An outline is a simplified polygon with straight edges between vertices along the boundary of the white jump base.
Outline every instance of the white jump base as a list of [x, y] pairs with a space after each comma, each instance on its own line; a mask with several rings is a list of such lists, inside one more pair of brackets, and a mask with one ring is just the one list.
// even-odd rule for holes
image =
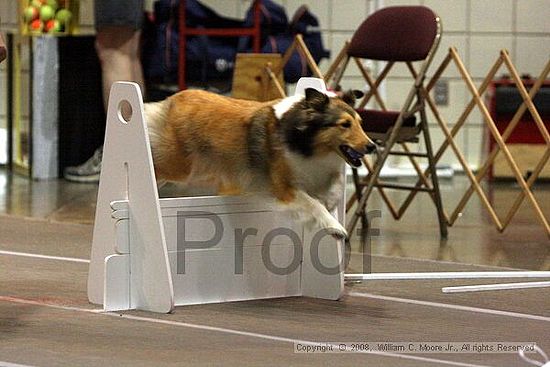
[[[88, 284], [88, 297], [90, 302], [102, 305], [105, 311], [137, 309], [166, 313], [172, 311], [174, 306], [294, 296], [305, 296], [336, 300], [344, 293], [343, 244], [329, 236], [323, 238], [318, 249], [318, 260], [325, 267], [338, 269], [328, 274], [319, 271], [312, 261], [309, 247], [315, 229], [309, 229], [293, 221], [288, 213], [273, 210], [273, 199], [249, 196], [235, 197], [222, 197], [218, 196], [159, 199], [141, 94], [136, 83], [118, 82], [113, 85], [108, 106], [106, 131], [94, 229]], [[214, 247], [184, 249], [184, 262], [177, 242], [185, 229], [185, 241], [207, 241], [217, 234], [211, 217], [218, 218], [224, 230]], [[282, 235], [271, 238], [268, 258], [272, 267], [268, 269], [262, 250], [266, 235], [276, 228], [285, 228], [292, 231], [303, 245], [299, 250], [288, 236]], [[326, 90], [322, 79], [302, 78], [296, 92], [301, 93], [308, 87]], [[123, 101], [129, 102], [133, 112], [130, 121], [124, 121], [119, 108]], [[236, 230], [243, 235], [248, 227], [257, 230], [256, 234], [238, 242], [235, 236]], [[343, 222], [345, 199], [336, 214]], [[273, 266], [278, 269], [289, 268], [286, 272], [273, 272]], [[196, 213], [210, 213], [202, 217]]]

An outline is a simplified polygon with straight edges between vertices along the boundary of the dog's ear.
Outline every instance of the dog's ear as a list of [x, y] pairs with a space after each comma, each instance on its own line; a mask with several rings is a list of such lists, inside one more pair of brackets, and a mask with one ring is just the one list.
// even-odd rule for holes
[[349, 90], [343, 94], [341, 98], [344, 102], [353, 108], [355, 105], [356, 100], [361, 98], [365, 95], [362, 91], [358, 90]]
[[305, 91], [305, 99], [307, 104], [314, 109], [318, 111], [323, 111], [329, 102], [329, 97], [325, 94], [313, 88], [307, 88]]

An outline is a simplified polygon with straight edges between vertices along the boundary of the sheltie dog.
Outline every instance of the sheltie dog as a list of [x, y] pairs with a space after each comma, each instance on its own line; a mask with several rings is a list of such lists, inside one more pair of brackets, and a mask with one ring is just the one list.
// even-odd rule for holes
[[361, 156], [374, 149], [374, 144], [362, 130], [360, 117], [348, 103], [351, 99], [351, 94], [341, 98], [330, 92], [326, 94], [312, 88], [307, 88], [303, 97], [299, 95], [269, 102], [260, 102], [235, 99], [199, 90], [185, 90], [160, 102], [145, 104], [145, 111], [157, 180], [215, 185], [220, 194], [235, 194], [247, 192], [269, 192], [283, 209], [292, 211], [305, 221], [312, 221], [318, 226], [337, 238], [347, 238], [346, 229], [329, 213], [336, 205], [343, 187], [342, 172], [342, 159], [353, 167], [361, 166]]

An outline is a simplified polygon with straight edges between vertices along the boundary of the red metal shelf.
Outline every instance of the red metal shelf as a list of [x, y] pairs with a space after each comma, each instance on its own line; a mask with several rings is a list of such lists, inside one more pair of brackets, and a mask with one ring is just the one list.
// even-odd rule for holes
[[186, 22], [186, 0], [181, 0], [179, 4], [179, 48], [178, 71], [178, 82], [180, 90], [186, 89], [186, 82], [185, 78], [186, 68], [186, 40], [187, 36], [203, 35], [212, 36], [230, 37], [241, 36], [251, 36], [253, 39], [253, 49], [255, 53], [260, 53], [260, 42], [261, 30], [260, 26], [261, 16], [261, 0], [255, 0], [253, 5], [254, 9], [254, 23], [253, 27], [247, 28], [195, 28], [187, 27]]

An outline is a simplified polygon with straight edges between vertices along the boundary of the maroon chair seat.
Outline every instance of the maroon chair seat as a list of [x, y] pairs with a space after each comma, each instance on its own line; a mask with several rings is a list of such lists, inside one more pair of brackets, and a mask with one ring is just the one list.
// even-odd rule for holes
[[[399, 111], [386, 111], [366, 109], [357, 110], [357, 112], [363, 120], [363, 128], [366, 133], [385, 133], [394, 126], [400, 113]], [[416, 127], [416, 117], [413, 115], [403, 120], [403, 127]]]

